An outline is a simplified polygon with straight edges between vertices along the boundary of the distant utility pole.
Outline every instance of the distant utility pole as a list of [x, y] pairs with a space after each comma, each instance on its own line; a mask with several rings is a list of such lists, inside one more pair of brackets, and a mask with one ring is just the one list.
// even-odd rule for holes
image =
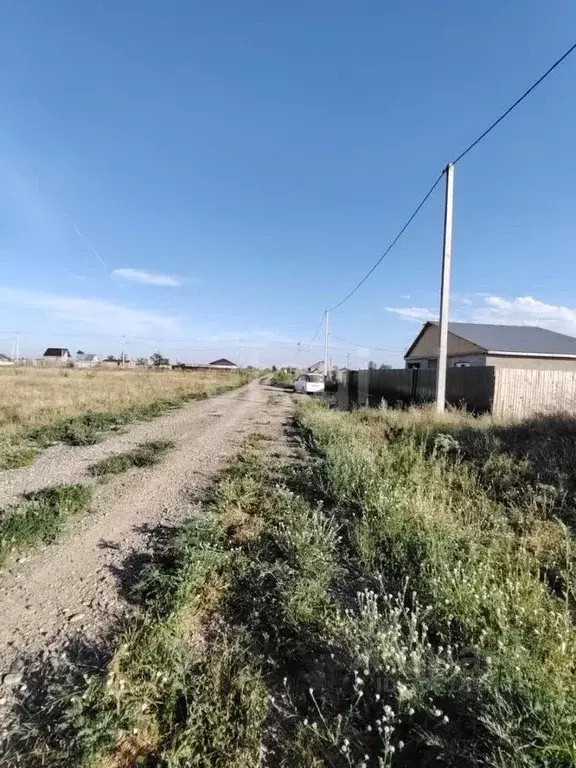
[[15, 345], [15, 361], [17, 365], [19, 362], [19, 336], [20, 336], [19, 332], [16, 332]]
[[296, 365], [296, 371], [298, 372], [300, 369], [300, 361], [301, 347], [301, 343], [300, 340], [297, 344]]
[[244, 368], [243, 367], [243, 350], [244, 348], [243, 343], [243, 339], [240, 339], [240, 369]]
[[325, 332], [324, 355], [324, 376], [327, 377], [328, 373], [328, 357], [329, 335], [329, 310], [325, 310]]
[[450, 162], [445, 169], [446, 179], [442, 270], [440, 301], [439, 344], [439, 352], [437, 368], [436, 409], [438, 413], [444, 412], [446, 395], [447, 351], [450, 289], [451, 257], [452, 246], [453, 214], [454, 165]]
[[347, 370], [350, 370], [350, 354], [351, 353], [347, 352], [346, 357], [346, 366]]
[[126, 367], [125, 366], [126, 354], [126, 339], [125, 335], [122, 336], [123, 342], [122, 362], [122, 368]]

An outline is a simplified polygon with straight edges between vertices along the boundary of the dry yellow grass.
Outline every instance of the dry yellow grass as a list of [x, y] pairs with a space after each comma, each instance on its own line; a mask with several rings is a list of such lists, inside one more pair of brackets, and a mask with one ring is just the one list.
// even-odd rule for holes
[[84, 370], [62, 369], [11, 368], [0, 370], [0, 446], [16, 442], [31, 428], [45, 427], [64, 418], [77, 416], [89, 412], [114, 412], [146, 406], [158, 400], [166, 398], [186, 398], [200, 393], [214, 394], [241, 382], [238, 372], [232, 371], [187, 372], [163, 370]]

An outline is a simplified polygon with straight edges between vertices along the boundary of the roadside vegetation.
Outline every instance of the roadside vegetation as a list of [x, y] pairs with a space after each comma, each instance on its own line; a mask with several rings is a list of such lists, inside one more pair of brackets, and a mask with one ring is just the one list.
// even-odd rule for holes
[[46, 488], [30, 494], [23, 502], [0, 511], [0, 566], [4, 565], [8, 558], [17, 554], [21, 554], [41, 543], [49, 543], [57, 539], [68, 526], [72, 519], [86, 512], [91, 500], [91, 490], [87, 486], [77, 485], [63, 485]]
[[[124, 631], [104, 673], [85, 677], [77, 673], [72, 705], [69, 687], [44, 691], [37, 712], [28, 706], [21, 731], [13, 735], [7, 755], [20, 756], [20, 765], [107, 767], [202, 768], [404, 768], [433, 765], [463, 768], [568, 768], [576, 763], [576, 679], [575, 582], [573, 538], [567, 523], [570, 506], [568, 456], [574, 449], [574, 430], [567, 420], [533, 422], [528, 429], [507, 438], [488, 420], [450, 414], [440, 423], [428, 412], [360, 411], [346, 415], [308, 401], [299, 406], [296, 421], [309, 453], [283, 461], [254, 438], [217, 486], [199, 516], [189, 520], [143, 574], [133, 594], [142, 610]], [[549, 434], [547, 455], [538, 441]], [[554, 442], [561, 423], [564, 439]]]
[[236, 388], [250, 379], [249, 374], [230, 371], [201, 373], [174, 371], [40, 369], [34, 368], [0, 369], [0, 469], [10, 469], [32, 464], [41, 449], [59, 442], [75, 445], [88, 445], [99, 441], [105, 432], [118, 429], [135, 420], [152, 418], [193, 400], [208, 397]]
[[90, 473], [95, 477], [111, 474], [119, 474], [135, 467], [141, 467], [152, 466], [160, 461], [175, 444], [170, 441], [166, 441], [158, 440], [156, 441], [151, 441], [140, 444], [135, 450], [105, 458], [90, 467]]
[[270, 381], [273, 386], [276, 386], [281, 388], [292, 389], [296, 374], [288, 372], [277, 371], [272, 374]]

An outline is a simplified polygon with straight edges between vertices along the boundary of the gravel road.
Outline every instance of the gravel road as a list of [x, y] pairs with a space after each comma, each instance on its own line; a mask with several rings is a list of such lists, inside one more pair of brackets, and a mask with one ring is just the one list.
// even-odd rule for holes
[[[150, 547], [150, 528], [174, 525], [192, 512], [193, 501], [237, 451], [246, 435], [255, 432], [274, 437], [281, 436], [289, 402], [288, 395], [256, 382], [242, 389], [193, 404], [151, 421], [135, 425], [124, 434], [114, 436], [97, 445], [85, 447], [58, 446], [48, 449], [32, 467], [4, 472], [0, 474], [0, 507], [17, 499], [20, 494], [56, 483], [92, 483], [94, 487], [93, 511], [59, 542], [9, 564], [0, 574], [0, 674], [5, 692], [19, 685], [23, 660], [49, 652], [80, 633], [88, 639], [100, 637], [112, 620], [130, 610], [122, 596], [120, 587], [129, 576], [130, 560]], [[159, 465], [143, 469], [135, 469], [109, 480], [95, 480], [87, 474], [88, 467], [97, 460], [126, 451], [145, 440], [170, 439], [176, 446]], [[6, 698], [0, 695], [0, 709]]]

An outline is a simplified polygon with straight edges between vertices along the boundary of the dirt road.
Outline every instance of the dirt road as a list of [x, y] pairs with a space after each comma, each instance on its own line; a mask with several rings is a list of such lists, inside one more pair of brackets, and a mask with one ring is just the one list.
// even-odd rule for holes
[[[240, 390], [190, 405], [149, 422], [139, 424], [97, 445], [80, 448], [59, 446], [47, 450], [33, 467], [0, 473], [0, 506], [13, 501], [22, 493], [56, 483], [82, 482], [94, 484], [93, 512], [60, 541], [8, 565], [0, 575], [0, 673], [5, 690], [19, 686], [24, 659], [57, 652], [67, 640], [79, 633], [88, 638], [101, 636], [114, 617], [131, 610], [121, 594], [136, 560], [150, 545], [149, 530], [162, 526], [172, 526], [193, 512], [194, 499], [235, 453], [247, 434], [254, 432], [275, 436], [281, 434], [289, 400], [285, 394], [254, 381]], [[88, 467], [99, 459], [126, 451], [144, 440], [172, 440], [176, 446], [160, 464], [144, 469], [136, 469], [107, 481], [91, 479], [87, 472]]]

